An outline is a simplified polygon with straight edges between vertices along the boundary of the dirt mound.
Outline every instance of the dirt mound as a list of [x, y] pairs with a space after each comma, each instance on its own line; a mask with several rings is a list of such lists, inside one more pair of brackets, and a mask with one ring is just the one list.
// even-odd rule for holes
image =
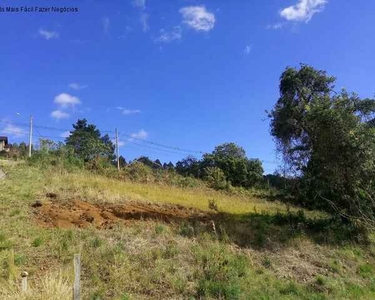
[[119, 223], [133, 222], [135, 220], [160, 220], [165, 222], [182, 221], [192, 221], [194, 220], [208, 222], [210, 218], [207, 213], [193, 209], [186, 208], [179, 205], [162, 205], [147, 203], [141, 203], [129, 202], [121, 205], [103, 204], [93, 204], [83, 201], [76, 200], [64, 202], [50, 202], [44, 203], [40, 206], [34, 206], [34, 212], [39, 224], [46, 227], [72, 228], [76, 227], [83, 228], [90, 226], [94, 226], [97, 228], [112, 228], [114, 224]]

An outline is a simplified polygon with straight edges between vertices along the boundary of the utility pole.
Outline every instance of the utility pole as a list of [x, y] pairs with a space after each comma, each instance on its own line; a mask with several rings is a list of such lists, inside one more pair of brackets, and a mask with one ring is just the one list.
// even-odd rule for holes
[[30, 123], [29, 138], [29, 152], [28, 156], [31, 157], [32, 145], [32, 135], [33, 131], [32, 133], [33, 127], [33, 118], [34, 117], [30, 116]]
[[118, 136], [118, 132], [116, 127], [115, 131], [115, 135], [116, 149], [117, 165], [117, 169], [120, 170], [119, 155], [119, 151]]

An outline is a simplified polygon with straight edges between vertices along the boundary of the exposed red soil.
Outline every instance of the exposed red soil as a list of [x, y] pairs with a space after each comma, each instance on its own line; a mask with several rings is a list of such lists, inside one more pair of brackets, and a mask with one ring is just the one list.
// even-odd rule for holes
[[180, 205], [161, 205], [149, 203], [143, 203], [129, 202], [120, 205], [106, 204], [94, 204], [79, 200], [62, 202], [58, 201], [52, 201], [44, 203], [40, 203], [34, 206], [34, 212], [38, 223], [42, 226], [47, 227], [70, 228], [78, 227], [83, 228], [90, 226], [98, 228], [112, 228], [115, 223], [125, 223], [134, 222], [134, 220], [160, 220], [165, 222], [184, 221], [190, 221], [194, 220], [206, 222], [210, 220], [209, 215], [201, 211], [190, 208], [186, 208]]

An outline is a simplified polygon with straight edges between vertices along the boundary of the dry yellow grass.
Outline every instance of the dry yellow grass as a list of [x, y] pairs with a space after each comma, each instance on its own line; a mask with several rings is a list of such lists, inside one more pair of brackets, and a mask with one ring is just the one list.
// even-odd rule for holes
[[[275, 202], [268, 202], [248, 194], [241, 196], [228, 195], [203, 188], [180, 188], [160, 185], [126, 182], [84, 172], [69, 173], [57, 168], [50, 171], [45, 171], [25, 165], [3, 167], [9, 176], [0, 183], [1, 196], [0, 201], [0, 299], [71, 299], [72, 277], [72, 258], [75, 253], [82, 253], [82, 291], [83, 299], [123, 300], [128, 299], [279, 299], [289, 300], [330, 299], [375, 299], [374, 245], [363, 246], [347, 240], [346, 245], [319, 243], [316, 238], [341, 233], [338, 229], [324, 227], [315, 232], [305, 231], [304, 225], [314, 223], [313, 219], [301, 224], [292, 222], [278, 224], [275, 219], [287, 220], [289, 215], [267, 215], [278, 211], [282, 212], [287, 210], [285, 205]], [[157, 221], [137, 221], [125, 226], [120, 225], [108, 230], [92, 228], [80, 228], [69, 230], [54, 228], [42, 228], [34, 221], [31, 204], [42, 197], [47, 192], [56, 192], [60, 200], [76, 198], [94, 202], [106, 202], [119, 203], [129, 200], [134, 200], [177, 204], [208, 210], [208, 200], [215, 200], [220, 210], [237, 216], [258, 211], [245, 219], [229, 218], [217, 224], [218, 235], [200, 224], [186, 223], [165, 223]], [[30, 273], [30, 294], [23, 296], [19, 293], [20, 273], [23, 269]], [[320, 215], [316, 211], [305, 216]], [[64, 270], [63, 276], [59, 271]]]
[[[127, 181], [122, 181], [115, 179], [110, 179], [103, 176], [92, 174], [88, 172], [53, 174], [49, 177], [48, 184], [44, 187], [44, 192], [53, 192], [59, 195], [61, 199], [77, 198], [88, 201], [96, 201], [104, 203], [119, 203], [130, 200], [147, 201], [155, 203], [178, 204], [188, 207], [192, 207], [207, 211], [209, 209], [208, 204], [210, 200], [214, 200], [218, 207], [219, 211], [236, 215], [242, 215], [257, 212], [265, 212], [269, 213], [284, 212], [287, 210], [287, 205], [277, 202], [271, 202], [256, 197], [249, 194], [241, 196], [235, 195], [231, 195], [206, 188], [182, 188], [151, 183], [150, 184]], [[310, 216], [318, 216], [322, 214], [316, 212], [305, 212]], [[297, 209], [293, 207], [289, 210], [296, 211]]]
[[19, 284], [12, 282], [3, 285], [2, 290], [0, 294], [2, 300], [13, 300], [17, 299], [22, 300], [71, 300], [72, 296], [72, 290], [71, 285], [67, 279], [60, 273], [53, 273], [45, 275], [44, 277], [39, 279], [40, 283], [38, 288], [36, 288], [31, 284], [26, 292], [22, 292]]

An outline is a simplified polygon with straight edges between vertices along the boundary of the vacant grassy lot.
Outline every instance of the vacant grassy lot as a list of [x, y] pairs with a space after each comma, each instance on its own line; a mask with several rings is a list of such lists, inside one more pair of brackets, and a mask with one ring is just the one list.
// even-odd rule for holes
[[[355, 229], [338, 225], [319, 212], [306, 212], [274, 202], [268, 202], [250, 195], [232, 196], [202, 188], [180, 188], [151, 184], [142, 184], [107, 178], [85, 172], [68, 173], [60, 168], [44, 171], [21, 164], [2, 166], [8, 175], [6, 180], [0, 182], [0, 299], [71, 299], [72, 273], [72, 261], [74, 253], [81, 253], [83, 261], [83, 299], [301, 299], [375, 299], [375, 250], [372, 241], [365, 241]], [[30, 206], [36, 201], [66, 203], [72, 200], [80, 200], [99, 205], [123, 204], [129, 201], [139, 201], [143, 203], [172, 204], [204, 210], [214, 223], [206, 223], [195, 220], [165, 222], [148, 219], [116, 224], [109, 229], [98, 229], [93, 226], [69, 229], [40, 227], [36, 221], [35, 209]], [[21, 270], [29, 271], [30, 293], [22, 298], [18, 289]], [[46, 197], [47, 193], [56, 194], [56, 198]]]

